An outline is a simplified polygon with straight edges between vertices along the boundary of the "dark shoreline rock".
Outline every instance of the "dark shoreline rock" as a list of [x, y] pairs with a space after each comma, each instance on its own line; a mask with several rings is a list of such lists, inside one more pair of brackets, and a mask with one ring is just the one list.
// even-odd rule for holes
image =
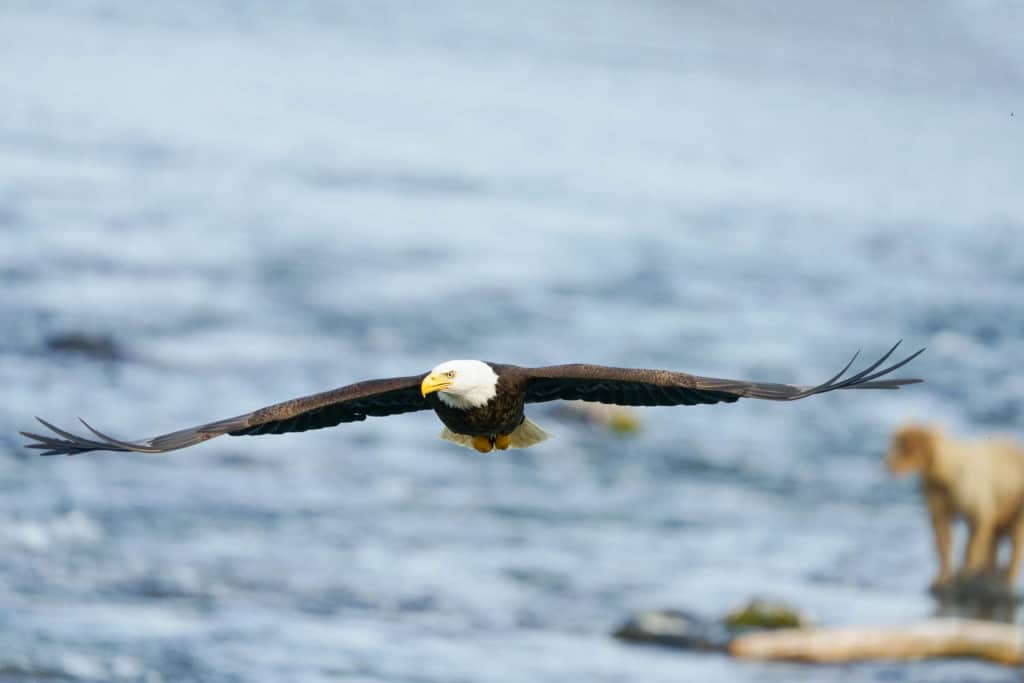
[[957, 577], [947, 583], [937, 587], [933, 587], [930, 591], [940, 602], [969, 605], [974, 604], [1018, 604], [1024, 601], [1024, 596], [1016, 594], [1013, 587], [1001, 575], [983, 575]]
[[116, 342], [112, 336], [103, 334], [92, 334], [81, 332], [65, 332], [48, 335], [43, 342], [47, 351], [66, 354], [77, 354], [100, 360], [111, 361], [124, 360], [126, 355], [122, 348]]
[[625, 640], [650, 643], [691, 650], [725, 652], [734, 634], [719, 620], [710, 619], [679, 610], [650, 610], [637, 613], [613, 632], [614, 637]]

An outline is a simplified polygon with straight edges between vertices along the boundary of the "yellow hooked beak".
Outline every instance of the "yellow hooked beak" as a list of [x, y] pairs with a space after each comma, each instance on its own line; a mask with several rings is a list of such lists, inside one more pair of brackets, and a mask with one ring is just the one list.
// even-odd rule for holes
[[429, 394], [446, 389], [452, 385], [454, 380], [443, 373], [433, 373], [425, 377], [421, 384], [421, 391], [423, 398]]

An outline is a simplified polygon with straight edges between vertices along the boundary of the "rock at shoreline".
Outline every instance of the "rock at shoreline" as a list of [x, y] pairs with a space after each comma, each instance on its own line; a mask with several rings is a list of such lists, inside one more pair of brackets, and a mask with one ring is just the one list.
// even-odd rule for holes
[[720, 621], [677, 610], [650, 610], [637, 613], [612, 633], [615, 637], [625, 640], [645, 642], [692, 650], [725, 652], [734, 634]]
[[46, 338], [44, 343], [47, 350], [60, 353], [77, 354], [101, 360], [121, 360], [125, 358], [124, 352], [111, 336], [100, 334], [91, 334], [79, 332], [67, 332], [50, 335]]

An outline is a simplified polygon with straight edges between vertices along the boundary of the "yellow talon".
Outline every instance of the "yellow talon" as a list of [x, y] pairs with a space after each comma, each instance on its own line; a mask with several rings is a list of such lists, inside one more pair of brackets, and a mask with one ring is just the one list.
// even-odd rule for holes
[[505, 450], [509, 448], [511, 444], [512, 440], [511, 435], [507, 434], [500, 434], [495, 437], [494, 445], [497, 449], [501, 450]]
[[482, 453], [489, 453], [492, 449], [492, 442], [488, 436], [474, 436], [472, 440], [472, 446], [478, 451]]

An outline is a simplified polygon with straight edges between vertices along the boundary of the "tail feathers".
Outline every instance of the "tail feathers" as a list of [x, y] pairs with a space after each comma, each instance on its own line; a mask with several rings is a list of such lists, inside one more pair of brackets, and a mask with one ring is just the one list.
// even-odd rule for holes
[[526, 448], [537, 444], [547, 440], [552, 436], [526, 417], [524, 420], [510, 435], [512, 439], [510, 448]]
[[[546, 432], [535, 423], [527, 418], [511, 433], [511, 441], [510, 448], [526, 448], [547, 440], [552, 436]], [[472, 436], [456, 433], [444, 427], [439, 438], [473, 450]]]
[[441, 439], [446, 440], [461, 446], [472, 449], [474, 448], [472, 444], [472, 436], [463, 434], [456, 433], [444, 426], [440, 435]]

